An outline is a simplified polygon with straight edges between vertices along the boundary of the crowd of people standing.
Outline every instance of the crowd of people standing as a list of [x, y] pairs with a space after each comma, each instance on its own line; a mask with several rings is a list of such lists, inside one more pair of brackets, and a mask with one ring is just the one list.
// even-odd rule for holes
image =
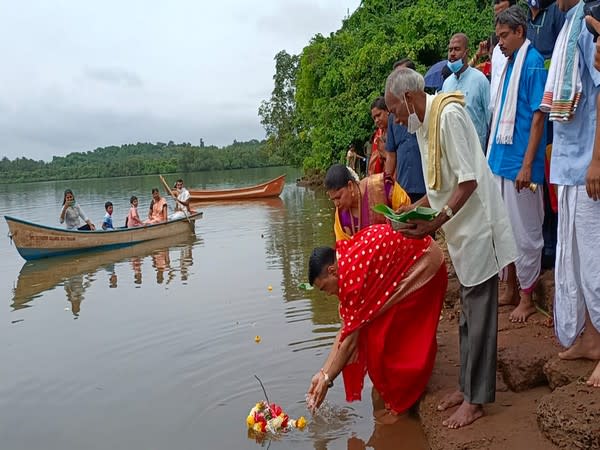
[[[427, 380], [434, 366], [436, 324], [428, 320], [440, 311], [439, 294], [445, 290], [447, 276], [438, 263], [438, 249], [431, 236], [441, 229], [460, 285], [461, 312], [459, 322], [460, 372], [458, 389], [440, 402], [439, 411], [458, 406], [442, 423], [452, 429], [471, 424], [484, 414], [483, 405], [495, 401], [498, 305], [515, 305], [509, 320], [524, 323], [536, 310], [532, 294], [543, 268], [555, 267], [556, 287], [554, 309], [556, 336], [566, 350], [558, 355], [564, 359], [600, 359], [600, 214], [600, 128], [596, 119], [600, 103], [600, 48], [586, 24], [600, 32], [600, 22], [585, 16], [582, 0], [529, 1], [526, 11], [513, 1], [495, 0], [495, 37], [480, 43], [476, 56], [469, 58], [469, 37], [459, 31], [449, 38], [446, 80], [435, 95], [427, 93], [424, 79], [409, 59], [397, 61], [386, 81], [384, 95], [371, 102], [371, 115], [377, 128], [371, 139], [367, 178], [359, 180], [341, 164], [332, 166], [325, 177], [326, 189], [335, 206], [336, 248], [316, 247], [309, 260], [309, 281], [316, 287], [339, 298], [342, 327], [325, 363], [312, 379], [308, 394], [309, 408], [318, 408], [336, 377], [342, 373], [348, 401], [358, 399], [366, 372], [387, 406], [380, 419], [391, 422], [422, 394], [426, 384], [414, 382], [413, 376]], [[439, 211], [433, 220], [413, 220], [397, 231], [371, 209], [374, 202], [383, 203], [400, 213], [422, 205]], [[587, 385], [600, 387], [600, 361], [587, 379]], [[482, 54], [489, 54], [490, 64], [477, 66]], [[407, 322], [416, 320], [423, 324], [417, 333]], [[505, 284], [504, 295], [499, 299], [499, 281]], [[487, 74], [472, 66], [486, 68]]]

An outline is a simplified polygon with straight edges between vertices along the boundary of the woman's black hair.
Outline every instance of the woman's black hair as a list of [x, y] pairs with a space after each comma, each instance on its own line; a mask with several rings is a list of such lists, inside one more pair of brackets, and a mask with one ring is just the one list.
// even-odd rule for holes
[[158, 188], [152, 188], [151, 192], [152, 194], [156, 192], [157, 192], [158, 194], [159, 190]]
[[323, 272], [330, 265], [334, 264], [335, 260], [335, 250], [330, 247], [325, 246], [314, 248], [311, 255], [309, 259], [309, 284], [312, 286], [314, 282]]
[[371, 105], [370, 109], [377, 108], [381, 110], [388, 111], [387, 105], [386, 105], [384, 97], [380, 96], [375, 99], [371, 104]]
[[73, 197], [74, 200], [75, 198], [75, 197], [72, 190], [71, 189], [67, 189], [64, 191], [63, 200], [63, 206], [66, 202], [66, 196], [67, 194], [71, 194]]
[[132, 204], [134, 200], [137, 200], [137, 197], [135, 196], [131, 196], [130, 199], [130, 204]]
[[335, 190], [343, 188], [348, 186], [348, 181], [355, 181], [350, 172], [346, 166], [341, 164], [333, 164], [328, 170], [325, 177], [324, 183], [326, 190]]

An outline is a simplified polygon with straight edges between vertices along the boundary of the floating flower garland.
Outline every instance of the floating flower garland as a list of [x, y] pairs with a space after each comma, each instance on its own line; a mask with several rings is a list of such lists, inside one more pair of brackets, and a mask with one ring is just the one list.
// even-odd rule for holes
[[247, 428], [257, 433], [269, 433], [276, 434], [282, 432], [286, 432], [292, 429], [296, 428], [301, 430], [305, 428], [307, 423], [305, 418], [302, 416], [296, 420], [290, 418], [282, 409], [279, 405], [262, 401], [256, 404], [250, 411], [246, 419]]

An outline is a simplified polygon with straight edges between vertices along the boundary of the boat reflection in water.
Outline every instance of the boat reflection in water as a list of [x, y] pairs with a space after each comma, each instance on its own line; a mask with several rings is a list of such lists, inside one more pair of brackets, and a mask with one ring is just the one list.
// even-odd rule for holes
[[[108, 288], [117, 288], [119, 284], [119, 277], [116, 270], [116, 264], [128, 261], [132, 269], [134, 285], [141, 285], [144, 261], [150, 256], [151, 265], [156, 271], [156, 282], [160, 284], [171, 282], [180, 272], [182, 282], [186, 282], [189, 276], [189, 267], [193, 264], [192, 247], [198, 238], [192, 233], [174, 236], [145, 242], [128, 247], [113, 250], [36, 260], [27, 262], [22, 267], [13, 290], [12, 308], [16, 310], [28, 307], [30, 301], [59, 286], [63, 286], [73, 314], [77, 317], [86, 290], [98, 279], [107, 280]], [[180, 253], [177, 265], [171, 263], [170, 251], [179, 249]], [[106, 278], [99, 276], [103, 271], [107, 274]]]

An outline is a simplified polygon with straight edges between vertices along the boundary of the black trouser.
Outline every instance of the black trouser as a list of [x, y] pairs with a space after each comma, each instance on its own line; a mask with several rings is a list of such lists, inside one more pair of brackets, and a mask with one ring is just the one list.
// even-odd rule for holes
[[498, 276], [495, 275], [486, 281], [476, 286], [468, 287], [461, 285], [460, 289], [461, 305], [461, 311], [459, 323], [460, 357], [460, 371], [459, 384], [465, 400], [470, 403], [481, 404], [495, 402], [496, 381], [498, 308]]

